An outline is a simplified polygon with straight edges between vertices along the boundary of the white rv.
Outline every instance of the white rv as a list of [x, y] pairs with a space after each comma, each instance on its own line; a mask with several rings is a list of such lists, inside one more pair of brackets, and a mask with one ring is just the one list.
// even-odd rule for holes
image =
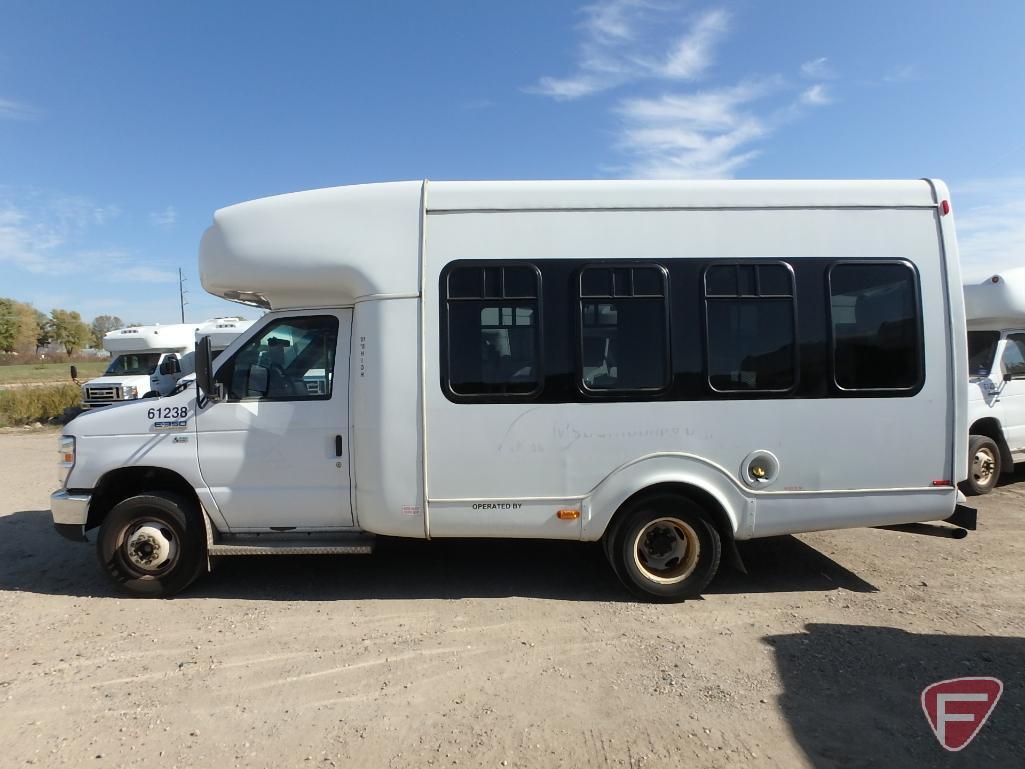
[[131, 400], [169, 394], [183, 375], [192, 371], [197, 324], [156, 325], [118, 329], [107, 333], [102, 340], [102, 347], [111, 353], [111, 361], [103, 376], [89, 381], [82, 386], [84, 407], [89, 408]]
[[201, 243], [199, 272], [208, 292], [270, 310], [211, 364], [205, 341], [197, 352], [197, 386], [159, 400], [82, 415], [67, 425], [60, 439], [61, 488], [51, 499], [58, 531], [77, 540], [95, 529], [100, 563], [117, 584], [134, 593], [163, 596], [181, 590], [220, 556], [268, 553], [367, 553], [377, 535], [405, 537], [515, 537], [602, 541], [613, 570], [632, 591], [650, 600], [673, 601], [700, 594], [739, 540], [815, 530], [945, 520], [973, 526], [956, 487], [967, 467], [965, 325], [957, 249], [947, 190], [940, 181], [832, 182], [409, 182], [333, 188], [258, 200], [219, 210]]
[[981, 283], [964, 286], [969, 362], [968, 420], [969, 428], [968, 476], [964, 485], [968, 493], [987, 494], [995, 487], [1001, 473], [1011, 473], [1015, 462], [1025, 461], [1025, 268], [1015, 268], [993, 276]]

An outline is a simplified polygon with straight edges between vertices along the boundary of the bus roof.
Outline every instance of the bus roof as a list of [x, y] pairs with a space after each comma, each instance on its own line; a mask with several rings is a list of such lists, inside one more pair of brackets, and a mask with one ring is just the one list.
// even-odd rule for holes
[[334, 187], [264, 198], [219, 209], [203, 237], [198, 258], [202, 284], [209, 293], [240, 302], [272, 309], [348, 305], [367, 297], [416, 296], [419, 291], [419, 255], [423, 236], [422, 216], [480, 212], [520, 211], [850, 208], [933, 208], [948, 195], [941, 181], [647, 181], [615, 180], [583, 181], [471, 181], [429, 182], [424, 180]]

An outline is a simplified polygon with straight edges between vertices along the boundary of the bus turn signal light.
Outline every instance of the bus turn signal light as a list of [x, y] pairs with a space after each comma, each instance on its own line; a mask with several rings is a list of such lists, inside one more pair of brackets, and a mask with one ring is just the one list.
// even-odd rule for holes
[[557, 517], [561, 520], [577, 520], [580, 516], [580, 511], [575, 509], [560, 509], [557, 513]]

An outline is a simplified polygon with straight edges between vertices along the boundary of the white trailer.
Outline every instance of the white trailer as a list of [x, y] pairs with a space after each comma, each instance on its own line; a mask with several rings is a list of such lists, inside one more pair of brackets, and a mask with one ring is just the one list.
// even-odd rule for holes
[[219, 210], [201, 243], [200, 270], [204, 287], [213, 294], [270, 310], [211, 364], [206, 342], [197, 352], [197, 385], [162, 400], [79, 416], [60, 437], [62, 487], [51, 500], [59, 532], [79, 540], [95, 528], [103, 570], [129, 592], [164, 595], [186, 588], [215, 557], [259, 553], [367, 553], [375, 536], [547, 538], [603, 542], [611, 565], [628, 588], [649, 600], [678, 600], [701, 593], [737, 540], [816, 530], [946, 520], [974, 526], [956, 487], [967, 467], [965, 322], [956, 242], [947, 189], [940, 181], [533, 182], [407, 182], [333, 188], [258, 200]]
[[1015, 462], [1025, 461], [1025, 268], [1015, 268], [992, 276], [981, 283], [964, 286], [969, 363], [968, 414], [969, 429], [968, 476], [963, 487], [970, 494], [987, 494], [995, 488], [1001, 473], [1013, 472]]
[[[111, 353], [111, 361], [103, 376], [88, 381], [82, 385], [84, 408], [91, 408], [120, 402], [169, 394], [183, 375], [193, 371], [193, 356], [198, 324], [161, 324], [118, 329], [107, 333], [102, 340], [102, 347]], [[72, 378], [77, 378], [73, 369]]]

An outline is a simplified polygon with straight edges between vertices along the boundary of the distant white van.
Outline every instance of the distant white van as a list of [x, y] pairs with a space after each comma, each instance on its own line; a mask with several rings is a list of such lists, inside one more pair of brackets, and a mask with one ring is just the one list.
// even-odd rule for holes
[[117, 584], [138, 594], [167, 595], [187, 587], [215, 557], [246, 554], [371, 552], [375, 537], [517, 537], [601, 541], [616, 575], [641, 598], [672, 602], [700, 594], [740, 540], [813, 530], [943, 520], [972, 525], [956, 487], [967, 467], [965, 324], [957, 248], [947, 190], [940, 181], [868, 182], [406, 182], [324, 189], [243, 203], [218, 211], [201, 244], [202, 285], [213, 294], [270, 310], [211, 363], [207, 341], [197, 349], [197, 386], [153, 402], [82, 415], [67, 425], [60, 440], [62, 487], [52, 498], [53, 521], [64, 535], [80, 539], [95, 529], [101, 565]]
[[994, 275], [982, 282], [964, 287], [969, 358], [969, 431], [968, 476], [963, 486], [969, 494], [987, 494], [995, 487], [1001, 474], [1013, 471], [1015, 462], [1025, 461], [1025, 268], [1016, 268]]

